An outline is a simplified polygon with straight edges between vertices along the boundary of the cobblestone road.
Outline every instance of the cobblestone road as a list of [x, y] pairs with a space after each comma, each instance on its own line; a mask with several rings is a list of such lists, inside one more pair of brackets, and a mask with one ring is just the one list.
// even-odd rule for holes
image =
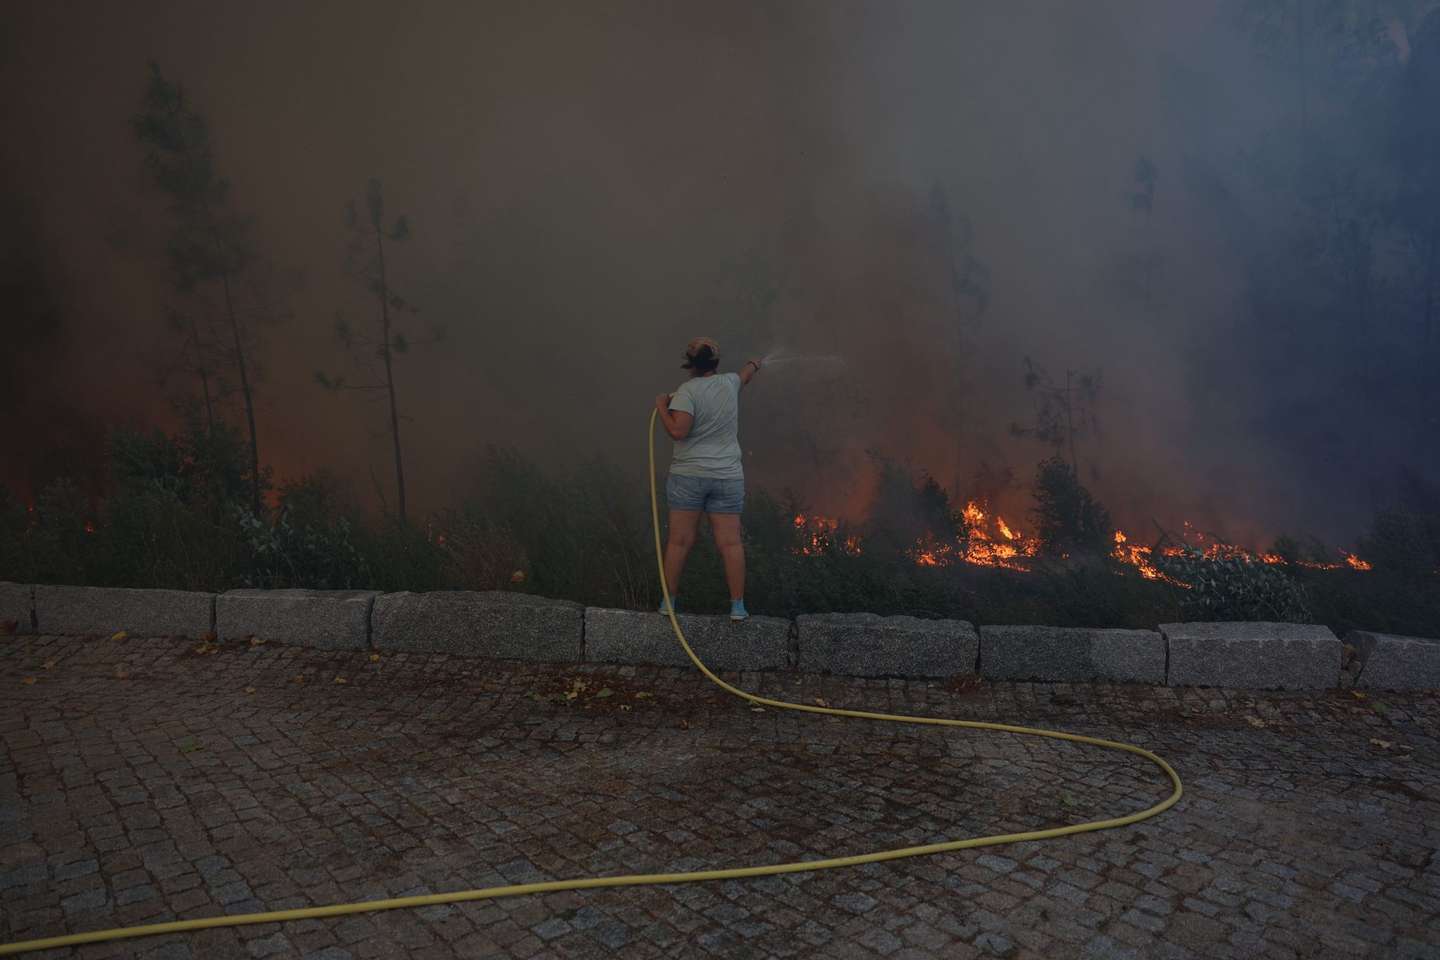
[[[1137, 758], [1037, 739], [752, 711], [687, 671], [537, 665], [140, 640], [4, 639], [0, 654], [0, 942], [110, 926], [593, 874], [691, 869], [841, 854], [1116, 815], [1148, 806], [1167, 792], [1160, 773]], [[1161, 752], [1186, 780], [1187, 798], [1163, 817], [1124, 830], [858, 868], [752, 881], [588, 892], [213, 931], [52, 952], [54, 956], [235, 957], [889, 957], [1440, 957], [1440, 702], [1433, 696], [1278, 695], [1131, 687], [859, 681], [772, 674], [739, 677], [741, 686], [777, 696], [886, 710], [1019, 722], [1127, 740]]]

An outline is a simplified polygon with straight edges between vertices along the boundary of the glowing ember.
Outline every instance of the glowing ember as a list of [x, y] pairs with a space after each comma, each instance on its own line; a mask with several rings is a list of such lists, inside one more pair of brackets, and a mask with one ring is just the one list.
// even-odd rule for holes
[[84, 532], [87, 534], [95, 534], [96, 528], [92, 521], [86, 521], [84, 524]]
[[840, 539], [840, 525], [837, 520], [816, 515], [801, 514], [796, 515], [793, 520], [798, 542], [793, 552], [803, 556], [820, 556], [835, 550], [849, 556], [858, 556], [863, 552], [859, 537], [852, 535]]
[[953, 544], [941, 540], [928, 533], [907, 551], [907, 555], [919, 566], [934, 567], [940, 567], [947, 566], [954, 562], [957, 550]]
[[1369, 562], [1358, 558], [1353, 552], [1345, 555], [1345, 561], [1348, 566], [1356, 570], [1365, 571], [1369, 571], [1373, 569], [1373, 565]]

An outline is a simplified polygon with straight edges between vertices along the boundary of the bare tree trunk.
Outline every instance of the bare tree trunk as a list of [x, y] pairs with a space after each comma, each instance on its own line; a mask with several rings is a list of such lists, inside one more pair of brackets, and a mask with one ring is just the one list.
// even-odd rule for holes
[[1072, 469], [1078, 482], [1079, 477], [1078, 464], [1078, 458], [1076, 454], [1075, 435], [1075, 429], [1073, 425], [1073, 417], [1072, 382], [1073, 372], [1067, 370], [1067, 382], [1065, 407], [1067, 423], [1067, 431], [1070, 449]]
[[213, 436], [214, 424], [213, 407], [209, 384], [209, 373], [202, 354], [198, 327], [192, 314], [190, 320], [192, 340], [196, 353], [196, 365], [198, 374], [201, 381], [206, 421], [206, 428], [207, 436]]
[[1296, 0], [1296, 13], [1298, 56], [1298, 78], [1301, 112], [1301, 130], [1302, 142], [1308, 135], [1308, 85], [1306, 65], [1306, 41], [1304, 11], [1305, 0]]
[[1146, 236], [1143, 268], [1144, 272], [1144, 298], [1146, 311], [1153, 309], [1153, 284], [1155, 268], [1155, 257], [1153, 235], [1151, 224], [1151, 209], [1148, 205], [1145, 210], [1145, 232]]
[[250, 442], [252, 477], [252, 509], [258, 517], [261, 510], [260, 485], [261, 481], [258, 452], [258, 442], [255, 421], [253, 400], [249, 382], [244, 349], [231, 294], [228, 269], [221, 273], [222, 284], [227, 313], [231, 328], [235, 347], [237, 367], [243, 396]]
[[402, 524], [407, 523], [406, 495], [401, 443], [398, 422], [398, 413], [393, 375], [391, 351], [390, 322], [388, 314], [388, 287], [386, 279], [383, 246], [383, 233], [377, 224], [376, 233], [380, 280], [380, 297], [382, 312], [382, 355], [384, 362], [389, 403], [397, 486], [397, 506], [398, 516]]
[[953, 482], [953, 492], [951, 504], [952, 512], [961, 507], [962, 485], [960, 468], [961, 458], [963, 455], [963, 446], [957, 443], [956, 454], [957, 458]]
[[1430, 234], [1428, 254], [1426, 260], [1424, 277], [1425, 299], [1422, 356], [1428, 358], [1433, 340], [1435, 305], [1436, 246], [1440, 246], [1440, 222], [1434, 222]]
[[1084, 527], [1083, 500], [1079, 495], [1081, 482], [1078, 466], [1078, 457], [1076, 452], [1075, 431], [1073, 424], [1073, 400], [1072, 387], [1073, 371], [1067, 370], [1067, 382], [1065, 407], [1072, 468], [1076, 487], [1076, 504], [1075, 531], [1078, 538], [1082, 536]]
[[1440, 221], [1432, 226], [1424, 274], [1425, 300], [1424, 304], [1422, 344], [1419, 354], [1420, 362], [1420, 372], [1417, 392], [1419, 396], [1418, 408], [1423, 422], [1426, 418], [1426, 411], [1431, 409], [1434, 398], [1436, 378], [1435, 367], [1434, 333], [1436, 306], [1436, 258], [1437, 248], [1440, 244]]

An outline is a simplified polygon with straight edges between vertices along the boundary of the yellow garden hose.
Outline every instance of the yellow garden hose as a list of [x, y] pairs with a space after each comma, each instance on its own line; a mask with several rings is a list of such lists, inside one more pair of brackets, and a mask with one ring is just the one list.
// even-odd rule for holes
[[733, 879], [822, 870], [1019, 842], [1049, 839], [1130, 825], [1155, 816], [1172, 807], [1182, 797], [1182, 784], [1174, 769], [1155, 753], [1133, 745], [1105, 739], [1008, 724], [879, 713], [786, 702], [748, 693], [722, 680], [701, 661], [688, 644], [673, 610], [664, 573], [655, 473], [654, 428], [656, 416], [652, 412], [649, 433], [649, 465], [652, 520], [660, 582], [674, 634], [695, 666], [712, 682], [731, 694], [756, 705], [839, 717], [984, 730], [1043, 737], [1090, 745], [1136, 754], [1161, 768], [1174, 788], [1165, 799], [1144, 810], [1124, 816], [1025, 832], [969, 838], [827, 859], [677, 873], [642, 874], [549, 881], [269, 912], [221, 916], [110, 929], [0, 945], [0, 956], [105, 941], [186, 932], [210, 928], [331, 917], [375, 911], [421, 907], [558, 891]]

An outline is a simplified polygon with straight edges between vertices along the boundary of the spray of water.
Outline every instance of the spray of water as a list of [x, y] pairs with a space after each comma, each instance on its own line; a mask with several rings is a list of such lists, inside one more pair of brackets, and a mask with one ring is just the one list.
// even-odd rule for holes
[[847, 365], [845, 359], [840, 355], [796, 354], [782, 346], [771, 350], [762, 356], [761, 361], [765, 368], [777, 366], [800, 365], [805, 369], [828, 375], [834, 375], [843, 371]]

